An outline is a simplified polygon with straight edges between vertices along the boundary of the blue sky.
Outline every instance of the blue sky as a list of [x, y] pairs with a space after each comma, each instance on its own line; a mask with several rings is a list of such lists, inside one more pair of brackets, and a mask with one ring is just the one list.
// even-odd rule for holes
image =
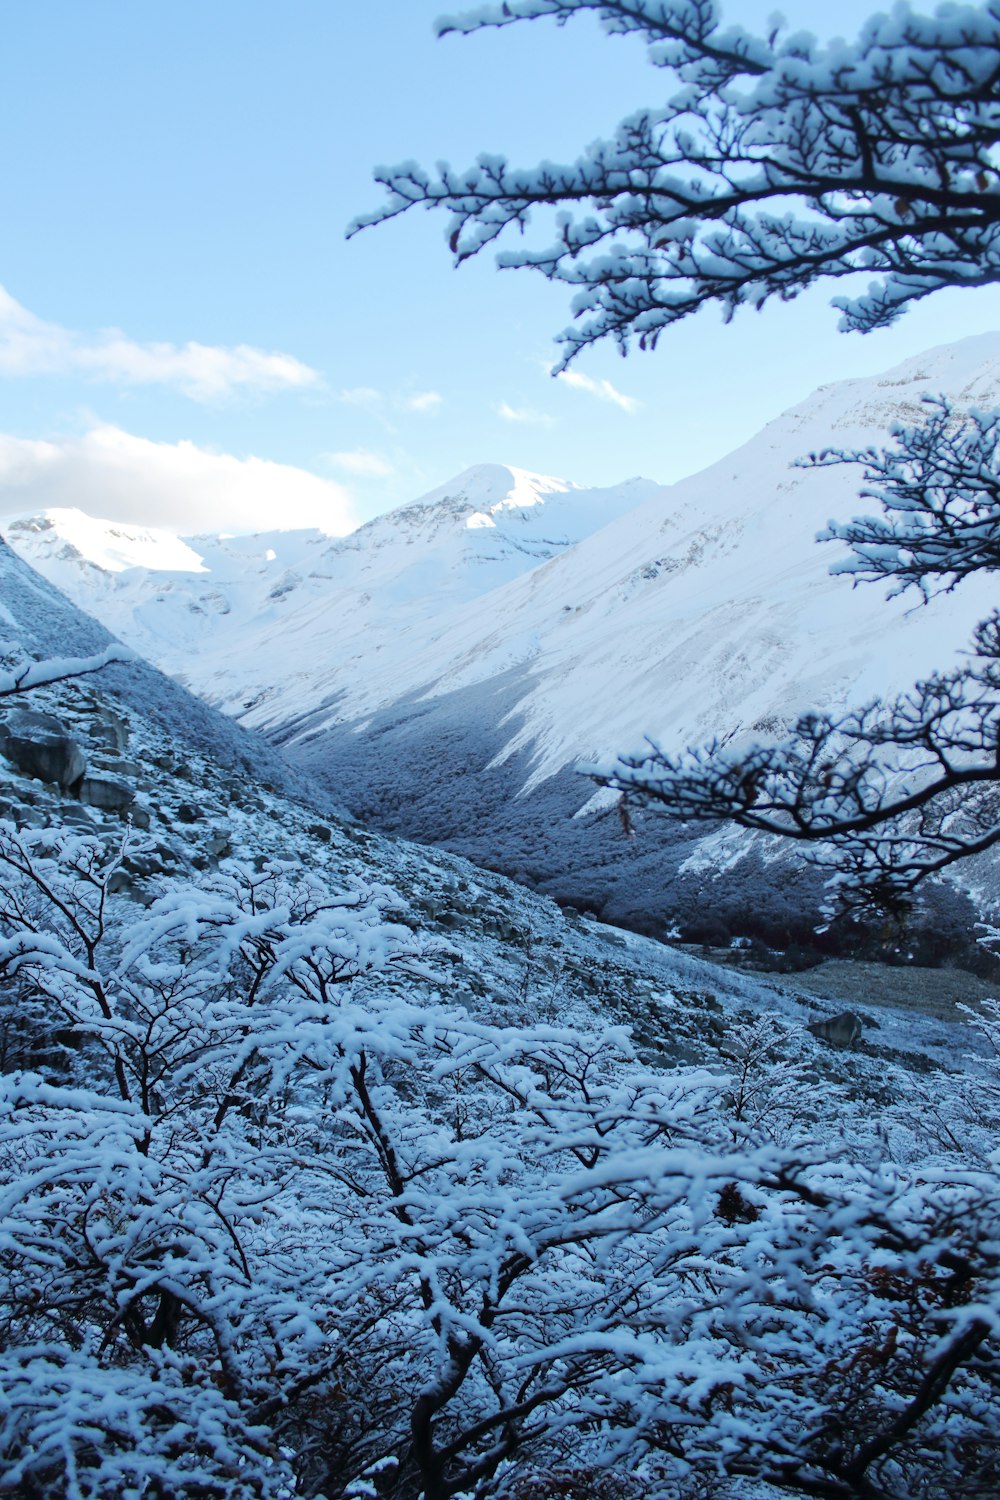
[[[602, 485], [639, 473], [665, 482], [710, 463], [823, 381], [879, 370], [927, 346], [1000, 325], [1000, 291], [942, 294], [886, 332], [863, 339], [840, 335], [822, 292], [723, 327], [714, 311], [674, 330], [655, 353], [621, 360], [610, 347], [583, 357], [576, 386], [551, 380], [552, 337], [568, 320], [566, 291], [527, 274], [496, 273], [488, 255], [454, 272], [443, 242], [444, 221], [421, 213], [345, 242], [346, 223], [378, 202], [371, 166], [406, 158], [463, 165], [486, 149], [526, 162], [569, 156], [664, 89], [637, 41], [604, 38], [590, 16], [562, 29], [545, 22], [436, 43], [431, 29], [441, 1], [205, 0], [52, 0], [6, 8], [0, 115], [6, 229], [0, 261], [0, 514], [60, 504], [187, 531], [315, 524], [335, 530], [412, 498], [474, 462], [505, 462]], [[822, 29], [830, 7], [792, 0], [782, 9], [792, 23]], [[844, 0], [835, 9], [836, 30], [851, 35], [871, 7]], [[733, 0], [729, 17], [761, 26], [774, 6]]]

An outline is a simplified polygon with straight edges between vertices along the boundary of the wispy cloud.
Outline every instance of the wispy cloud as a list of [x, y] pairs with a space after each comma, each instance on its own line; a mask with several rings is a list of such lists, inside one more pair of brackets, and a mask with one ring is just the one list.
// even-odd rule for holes
[[427, 413], [438, 409], [443, 403], [444, 399], [440, 393], [432, 390], [411, 395], [403, 398], [402, 403], [406, 410], [421, 413]]
[[336, 399], [349, 406], [367, 410], [385, 419], [387, 413], [408, 413], [427, 414], [438, 410], [444, 403], [444, 397], [434, 390], [412, 393], [389, 392], [370, 387], [345, 388], [336, 393]]
[[550, 427], [554, 425], [554, 418], [550, 415], [527, 407], [519, 408], [512, 407], [505, 400], [494, 407], [495, 414], [503, 420], [512, 423]]
[[323, 456], [333, 467], [353, 476], [365, 478], [382, 478], [390, 476], [394, 471], [393, 465], [380, 455], [369, 450], [357, 449], [329, 453]]
[[573, 369], [560, 372], [556, 378], [565, 384], [594, 396], [598, 399], [615, 405], [625, 412], [633, 413], [639, 409], [641, 404], [638, 400], [621, 392], [608, 380], [603, 378], [595, 379]]
[[381, 407], [385, 402], [385, 396], [380, 390], [370, 387], [355, 387], [343, 389], [336, 393], [336, 399], [344, 404], [355, 407], [375, 409]]
[[204, 449], [191, 442], [161, 443], [138, 437], [114, 426], [99, 426], [81, 436], [53, 441], [28, 440], [0, 434], [0, 515], [33, 512], [51, 507], [75, 507], [100, 518], [160, 527], [183, 534], [216, 530], [238, 532], [315, 526], [332, 534], [344, 534], [357, 524], [351, 494], [341, 485], [302, 469], [253, 456], [243, 458]]
[[78, 374], [99, 381], [126, 386], [159, 385], [172, 387], [197, 402], [213, 401], [240, 391], [264, 393], [307, 388], [319, 384], [319, 373], [289, 354], [267, 352], [245, 344], [228, 347], [197, 343], [139, 342], [114, 329], [85, 333], [41, 319], [17, 302], [4, 288], [0, 286], [0, 375], [11, 377]]

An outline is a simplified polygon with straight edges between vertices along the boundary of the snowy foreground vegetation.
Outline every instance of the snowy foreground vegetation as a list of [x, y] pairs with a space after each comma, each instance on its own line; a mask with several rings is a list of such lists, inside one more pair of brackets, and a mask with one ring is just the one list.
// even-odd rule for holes
[[[85, 834], [0, 827], [2, 1239], [1, 1490], [28, 1496], [134, 1495], [592, 1497], [808, 1494], [908, 1497], [993, 1494], [998, 1451], [996, 1309], [1000, 1278], [1000, 1181], [994, 1147], [999, 1092], [995, 1073], [930, 1081], [924, 1104], [887, 1110], [878, 1132], [832, 1081], [820, 1109], [806, 1041], [774, 1016], [730, 1029], [717, 1066], [649, 1070], [620, 1029], [488, 1021], [448, 974], [448, 949], [398, 920], [389, 888], [356, 882], [338, 891], [279, 860], [226, 863], [197, 880], [173, 879], [147, 908], [120, 890], [130, 843]], [[1000, 1044], [996, 1006], [978, 1022]]]
[[[113, 652], [0, 546], [5, 624], [26, 631], [2, 665], [0, 697], [37, 685], [43, 712], [6, 720], [0, 860], [0, 1492], [35, 1497], [325, 1497], [329, 1500], [760, 1500], [780, 1495], [838, 1500], [986, 1500], [997, 1493], [1000, 1375], [1000, 1003], [983, 1001], [944, 1062], [867, 1041], [857, 1015], [810, 1033], [765, 1008], [766, 990], [719, 979], [709, 995], [682, 987], [698, 966], [641, 939], [608, 936], [460, 860], [384, 841], [337, 816], [272, 756], [274, 785], [251, 773], [267, 754], [138, 665], [130, 711], [63, 677], [74, 668], [123, 680]], [[903, 9], [869, 28], [858, 52], [830, 62], [792, 38], [774, 58], [739, 33], [721, 48], [710, 0], [510, 0], [474, 12], [465, 29], [599, 8], [612, 28], [665, 36], [653, 60], [680, 72], [690, 91], [661, 118], [636, 117], [619, 145], [653, 152], [651, 181], [620, 177], [618, 157], [596, 150], [558, 190], [564, 200], [611, 196], [608, 221], [563, 221], [563, 250], [520, 260], [589, 289], [581, 259], [622, 228], [646, 231], [665, 138], [708, 85], [701, 117], [713, 155], [696, 163], [712, 180], [671, 187], [652, 269], [592, 276], [581, 337], [646, 341], [702, 302], [759, 303], [867, 263], [883, 284], [842, 306], [849, 323], [874, 328], [938, 285], [995, 278], [995, 8], [946, 7], [926, 26]], [[871, 571], [907, 585], [962, 576], [935, 548], [942, 527], [972, 536], [969, 572], [994, 567], [995, 504], [941, 485], [913, 469], [912, 432], [881, 520], [836, 529]], [[390, 218], [420, 202], [451, 206], [455, 253], [472, 254], [554, 189], [485, 160], [470, 180], [433, 182], [411, 167], [388, 175]], [[997, 622], [981, 622], [981, 664], [945, 682], [944, 796], [995, 771]], [[818, 801], [794, 800], [820, 817], [847, 786], [823, 835], [891, 825], [900, 805], [872, 799], [823, 755]], [[798, 151], [816, 110], [827, 122], [832, 178], [787, 181], [775, 145]], [[992, 766], [955, 769], [969, 685]], [[61, 663], [33, 665], [23, 639], [53, 632], [52, 610], [67, 621]], [[813, 207], [808, 221], [739, 211], [794, 193]], [[914, 485], [925, 496], [930, 564], [910, 549]], [[746, 75], [758, 80], [749, 133], [729, 129]], [[843, 92], [875, 96], [875, 116], [833, 110]], [[31, 731], [62, 773], [28, 761]], [[700, 236], [688, 221], [699, 208], [726, 233]], [[995, 419], [978, 422], [993, 473]], [[762, 781], [735, 788], [751, 809]], [[962, 69], [927, 67], [928, 48]]]
[[[283, 1496], [626, 1500], [705, 1497], [990, 1495], [996, 1462], [996, 1307], [1000, 1269], [995, 1008], [936, 1053], [924, 1043], [950, 1029], [869, 1017], [873, 1039], [841, 1053], [792, 1023], [802, 1004], [637, 937], [624, 938], [450, 855], [393, 842], [312, 805], [230, 725], [139, 664], [31, 691], [31, 708], [58, 715], [98, 776], [104, 763], [135, 789], [134, 828], [5, 762], [0, 840], [0, 1492], [29, 1497]], [[107, 650], [99, 630], [1, 548], [4, 599], [29, 645], [50, 629], [77, 662]]]

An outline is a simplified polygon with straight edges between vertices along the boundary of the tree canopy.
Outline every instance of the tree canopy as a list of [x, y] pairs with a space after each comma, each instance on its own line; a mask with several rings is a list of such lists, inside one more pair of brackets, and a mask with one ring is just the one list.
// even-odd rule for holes
[[662, 108], [635, 112], [571, 164], [518, 168], [499, 157], [482, 156], [469, 169], [428, 172], [411, 162], [375, 171], [388, 196], [382, 207], [355, 223], [353, 231], [425, 205], [449, 214], [448, 241], [458, 263], [475, 255], [512, 226], [531, 238], [531, 215], [546, 206], [559, 211], [550, 243], [502, 251], [500, 267], [530, 268], [574, 288], [575, 325], [562, 333], [563, 365], [601, 339], [652, 349], [664, 330], [710, 303], [729, 317], [741, 306], [760, 308], [772, 298], [789, 300], [817, 281], [875, 277], [866, 290], [837, 297], [842, 328], [866, 331], [891, 323], [911, 304], [944, 286], [980, 286], [1000, 279], [1000, 179], [994, 152], [1000, 137], [1000, 5], [951, 5], [928, 17], [903, 4], [869, 20], [855, 44], [822, 44], [804, 33], [755, 36], [738, 26], [723, 27], [715, 0], [502, 0], [438, 22], [439, 33], [468, 32], [549, 17], [561, 23], [592, 10], [611, 35], [635, 34], [647, 42], [649, 61], [668, 76], [675, 90]]

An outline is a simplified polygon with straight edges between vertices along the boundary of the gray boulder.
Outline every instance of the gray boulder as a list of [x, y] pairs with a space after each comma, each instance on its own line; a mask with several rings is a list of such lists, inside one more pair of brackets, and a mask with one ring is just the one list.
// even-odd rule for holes
[[113, 754], [120, 755], [127, 749], [129, 738], [129, 728], [125, 719], [107, 706], [101, 704], [97, 715], [90, 728], [91, 739]]
[[857, 1015], [848, 1010], [833, 1017], [809, 1023], [808, 1030], [821, 1039], [841, 1047], [852, 1046], [860, 1037], [863, 1030], [863, 1023]]
[[111, 778], [91, 775], [83, 777], [77, 790], [77, 794], [82, 804], [104, 811], [126, 813], [131, 809], [134, 801], [134, 793], [128, 786]]
[[0, 728], [0, 752], [23, 773], [46, 782], [68, 787], [79, 781], [86, 771], [86, 762], [82, 749], [60, 720], [53, 715], [31, 709], [17, 709], [10, 713]]
[[212, 858], [223, 858], [231, 854], [232, 849], [229, 829], [216, 827], [211, 832], [205, 843], [205, 850]]

